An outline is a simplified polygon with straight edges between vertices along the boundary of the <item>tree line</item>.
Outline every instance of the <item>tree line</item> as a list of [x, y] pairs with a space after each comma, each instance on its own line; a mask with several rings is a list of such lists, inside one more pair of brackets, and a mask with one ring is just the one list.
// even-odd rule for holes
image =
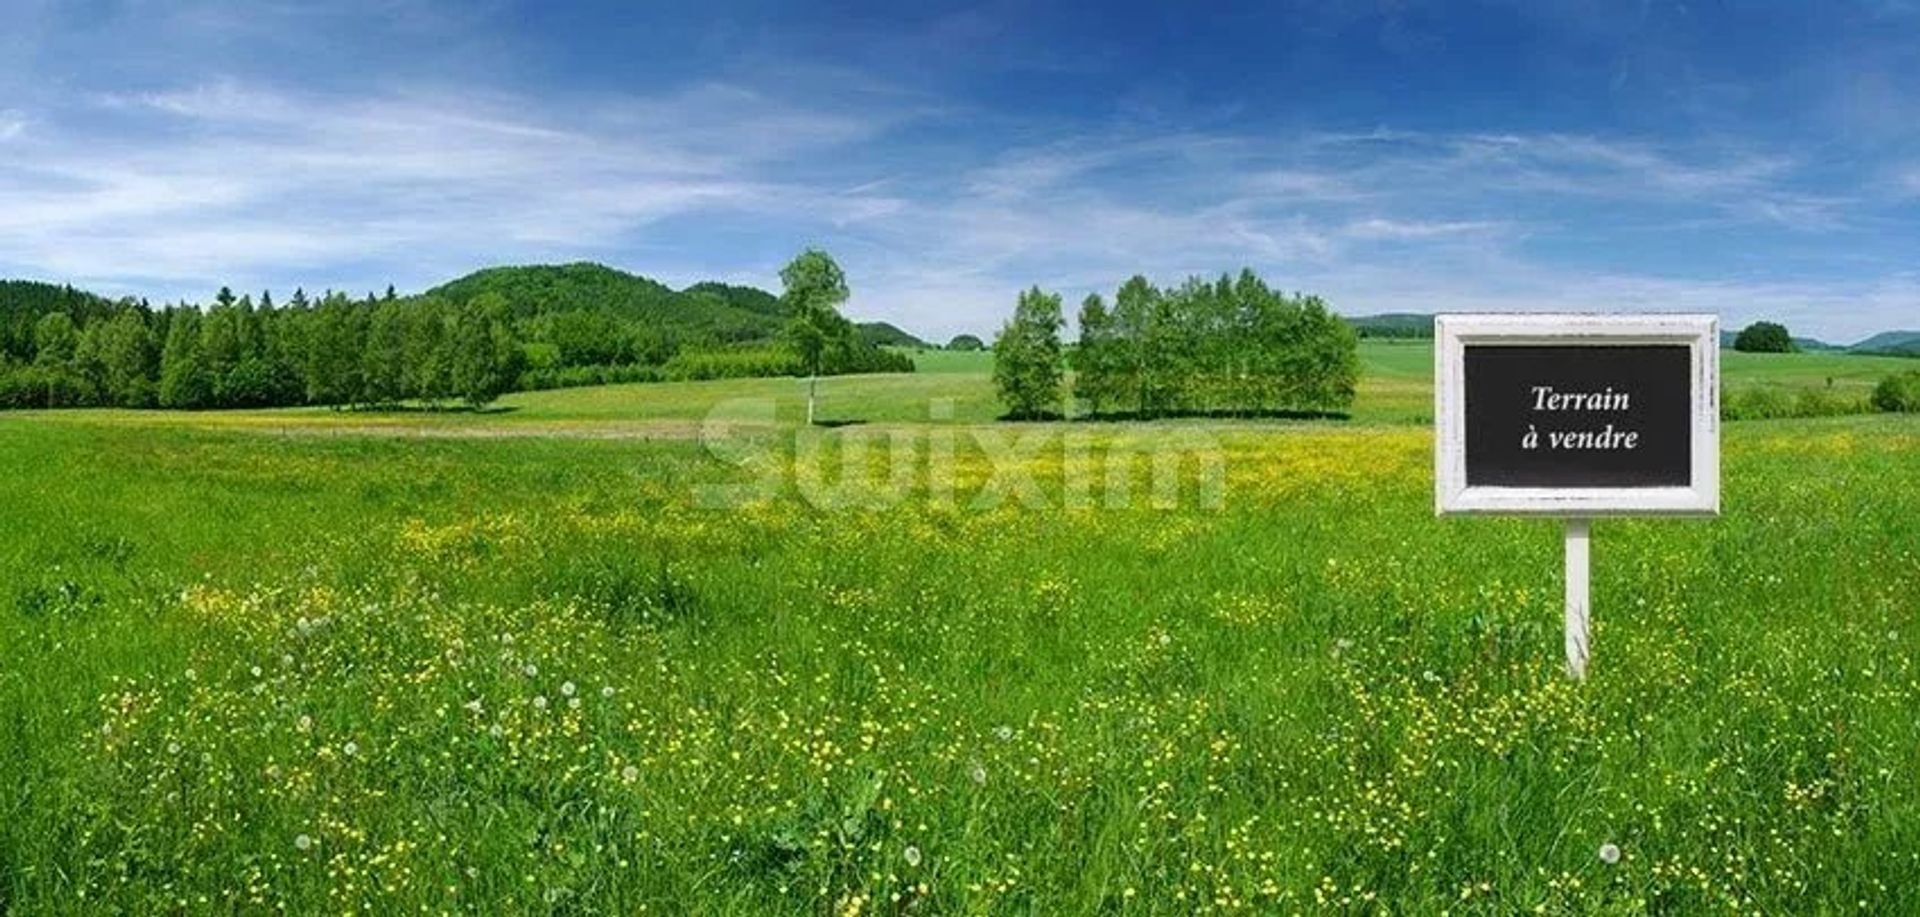
[[34, 321], [27, 341], [12, 341], [0, 360], [0, 407], [33, 407], [235, 408], [298, 405], [388, 405], [410, 400], [483, 406], [515, 385], [524, 353], [508, 322], [504, 303], [486, 295], [461, 304], [432, 298], [367, 297], [359, 300], [332, 291], [312, 300], [300, 289], [281, 307], [265, 292], [258, 301], [223, 288], [210, 308], [180, 305], [158, 310], [127, 300], [103, 310], [83, 310], [84, 323], [67, 310], [45, 312]]
[[[198, 409], [318, 405], [376, 407], [404, 403], [485, 405], [507, 391], [589, 384], [753, 376], [811, 376], [914, 370], [911, 359], [863, 340], [858, 328], [836, 310], [846, 297], [845, 278], [827, 254], [809, 249], [782, 273], [789, 289], [779, 298], [752, 288], [700, 283], [683, 293], [596, 265], [489, 269], [425, 294], [354, 297], [329, 291], [314, 299], [299, 289], [282, 305], [267, 291], [257, 299], [223, 288], [212, 304], [150, 308], [143, 300], [107, 300], [69, 287], [0, 280], [0, 408], [111, 406]], [[734, 335], [756, 327], [759, 338], [724, 342], [716, 328]]]
[[1358, 377], [1357, 334], [1317, 296], [1278, 294], [1249, 269], [1235, 277], [1224, 275], [1212, 282], [1195, 277], [1172, 289], [1159, 289], [1138, 274], [1121, 285], [1110, 308], [1097, 292], [1084, 299], [1078, 314], [1079, 340], [1069, 351], [1059, 339], [1064, 322], [1060, 297], [1034, 288], [1021, 294], [1015, 312], [994, 343], [996, 385], [1011, 417], [1028, 418], [1064, 413], [1065, 369], [1072, 368], [1071, 398], [1084, 415], [1152, 417], [1185, 414], [1265, 414], [1285, 412], [1337, 412], [1351, 405]]

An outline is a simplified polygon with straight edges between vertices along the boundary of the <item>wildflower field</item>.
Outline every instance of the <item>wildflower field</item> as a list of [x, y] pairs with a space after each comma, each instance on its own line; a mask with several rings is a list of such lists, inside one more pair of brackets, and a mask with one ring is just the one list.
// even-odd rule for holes
[[[828, 381], [825, 410], [879, 423], [796, 432], [790, 379], [761, 434], [770, 449], [753, 471], [701, 439], [703, 413], [747, 383], [619, 387], [515, 396], [498, 415], [375, 417], [304, 411], [201, 415], [76, 412], [0, 417], [0, 912], [945, 913], [1920, 913], [1920, 419], [1874, 416], [1727, 423], [1722, 518], [1690, 521], [1601, 520], [1594, 527], [1594, 654], [1590, 681], [1574, 685], [1561, 674], [1561, 529], [1549, 520], [1435, 519], [1420, 357], [1376, 348], [1354, 421], [1029, 425], [983, 424], [963, 392], [955, 424], [912, 423], [941, 386], [979, 386], [966, 371]], [[808, 462], [884, 433], [911, 456], [905, 489], [873, 500], [809, 477]], [[1184, 456], [1169, 491], [1152, 498], [1145, 465], [1111, 476], [1113, 455], [1197, 431], [1214, 451]], [[951, 447], [950, 479], [925, 473]]]

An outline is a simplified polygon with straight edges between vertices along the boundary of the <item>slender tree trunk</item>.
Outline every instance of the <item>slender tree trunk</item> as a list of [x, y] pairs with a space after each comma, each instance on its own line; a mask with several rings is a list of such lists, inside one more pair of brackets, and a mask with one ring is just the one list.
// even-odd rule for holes
[[817, 382], [817, 371], [809, 376], [806, 422], [809, 427], [814, 426], [815, 412], [815, 402]]

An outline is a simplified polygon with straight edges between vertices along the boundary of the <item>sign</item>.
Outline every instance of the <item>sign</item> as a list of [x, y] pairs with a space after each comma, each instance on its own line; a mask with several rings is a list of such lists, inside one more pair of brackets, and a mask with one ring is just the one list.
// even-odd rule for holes
[[1443, 315], [1436, 317], [1436, 508], [1439, 513], [1513, 513], [1580, 517], [1608, 514], [1715, 514], [1718, 510], [1718, 322], [1712, 315]]
[[1589, 589], [1590, 517], [1598, 515], [1716, 515], [1719, 509], [1718, 319], [1710, 315], [1458, 314], [1435, 316], [1436, 510], [1440, 515], [1486, 513], [1543, 515], [1566, 517], [1566, 655], [1569, 675], [1584, 680], [1589, 656]]
[[1466, 467], [1468, 486], [1541, 487], [1683, 487], [1691, 485], [1691, 420], [1687, 395], [1691, 365], [1690, 348], [1679, 345], [1626, 345], [1605, 348], [1572, 346], [1501, 346], [1484, 344], [1465, 347]]

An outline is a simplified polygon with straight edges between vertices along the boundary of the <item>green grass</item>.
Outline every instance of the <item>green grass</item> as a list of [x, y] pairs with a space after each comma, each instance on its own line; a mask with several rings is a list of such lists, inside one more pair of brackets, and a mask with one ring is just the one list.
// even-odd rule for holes
[[[626, 433], [685, 435], [707, 420], [763, 419], [771, 406], [775, 423], [796, 424], [805, 416], [805, 379], [780, 378], [616, 385], [508, 394], [488, 413], [442, 412], [368, 412], [305, 408], [191, 414], [127, 411], [41, 412], [19, 416], [101, 423], [216, 425], [253, 428], [462, 429], [529, 433], [580, 426], [605, 433], [611, 425], [623, 425]], [[824, 378], [819, 383], [821, 420], [829, 423], [908, 424], [950, 420], [961, 423], [992, 423], [1003, 413], [991, 381], [992, 354], [930, 351], [916, 354], [918, 373]], [[1758, 355], [1723, 352], [1723, 389], [1736, 407], [1757, 403], [1753, 416], [1870, 412], [1865, 401], [1880, 378], [1920, 365], [1901, 358], [1827, 354]], [[1362, 378], [1350, 421], [1329, 423], [1396, 424], [1431, 422], [1432, 349], [1428, 341], [1365, 340], [1361, 345]]]
[[[1428, 350], [1372, 344], [1359, 422], [993, 426], [991, 435], [1041, 437], [1021, 463], [1044, 506], [979, 499], [995, 470], [961, 428], [919, 424], [929, 397], [954, 397], [960, 421], [990, 417], [990, 392], [968, 372], [826, 380], [827, 415], [875, 421], [789, 442], [799, 383], [763, 380], [528, 393], [484, 415], [50, 413], [0, 416], [0, 508], [0, 912], [343, 911], [822, 913], [1187, 913], [1207, 909], [1503, 913], [1916, 912], [1920, 863], [1920, 668], [1920, 418], [1854, 417], [1730, 424], [1725, 429], [1725, 514], [1714, 521], [1603, 521], [1595, 526], [1594, 674], [1578, 687], [1560, 675], [1560, 531], [1548, 521], [1432, 517], [1429, 432], [1421, 425]], [[788, 426], [765, 430], [776, 489], [744, 505], [707, 509], [704, 488], [744, 477], [694, 438], [714, 403], [770, 395]], [[1137, 466], [1131, 499], [1110, 507], [1104, 460], [1179, 434], [1210, 437], [1225, 464], [1224, 497], [1210, 508], [1190, 466], [1176, 507], [1151, 506]], [[810, 455], [904, 433], [918, 488], [890, 503], [855, 485], [859, 506], [821, 510]], [[1827, 371], [1794, 356], [1726, 371], [1801, 386]], [[953, 496], [929, 487], [923, 471], [956, 437]]]
[[990, 350], [972, 351], [960, 351], [899, 349], [914, 360], [916, 373], [956, 373], [989, 374], [992, 368], [993, 358]]

